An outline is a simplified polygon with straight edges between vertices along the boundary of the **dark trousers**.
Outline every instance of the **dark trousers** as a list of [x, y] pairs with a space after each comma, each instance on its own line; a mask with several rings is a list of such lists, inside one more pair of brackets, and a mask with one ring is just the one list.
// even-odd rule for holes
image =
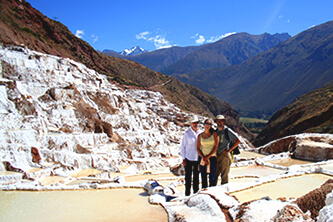
[[186, 158], [185, 176], [185, 195], [188, 196], [190, 195], [191, 191], [192, 177], [192, 173], [193, 175], [193, 193], [196, 193], [199, 189], [199, 178], [198, 161], [191, 161], [187, 159]]
[[[207, 176], [209, 176], [209, 186], [215, 186], [216, 182], [215, 180], [216, 178], [217, 159], [217, 157], [215, 156], [213, 156], [209, 158], [210, 162], [210, 172], [208, 175], [207, 170], [207, 165], [202, 166], [201, 164], [200, 166], [200, 170], [201, 178], [202, 188], [206, 188], [208, 187]], [[199, 164], [201, 160], [201, 159], [200, 155], [199, 158]]]

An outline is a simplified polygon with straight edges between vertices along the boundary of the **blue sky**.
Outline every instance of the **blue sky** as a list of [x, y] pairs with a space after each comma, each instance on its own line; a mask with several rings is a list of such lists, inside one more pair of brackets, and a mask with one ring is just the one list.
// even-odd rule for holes
[[71, 32], [87, 42], [97, 50], [109, 49], [117, 51], [121, 51], [138, 45], [147, 50], [154, 50], [174, 46], [193, 46], [213, 42], [234, 33], [246, 32], [255, 35], [267, 32], [271, 34], [286, 32], [293, 36], [314, 26], [333, 20], [333, 0], [327, 0], [227, 0], [151, 0], [34, 0], [27, 0], [32, 6], [40, 11], [49, 18], [57, 20], [67, 26]]

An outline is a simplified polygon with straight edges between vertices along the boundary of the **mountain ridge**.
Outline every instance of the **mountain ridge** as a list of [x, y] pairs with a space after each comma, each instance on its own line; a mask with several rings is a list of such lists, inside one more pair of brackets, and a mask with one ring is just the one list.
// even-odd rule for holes
[[243, 32], [241, 33], [237, 33], [212, 43], [210, 43], [198, 46], [193, 46], [181, 47], [177, 46], [148, 52], [133, 56], [118, 55], [112, 52], [103, 51], [104, 54], [135, 61], [155, 71], [158, 71], [168, 75], [184, 73], [192, 71], [205, 69], [209, 68], [224, 67], [237, 64], [259, 53], [267, 50], [277, 44], [291, 37], [288, 33], [274, 34], [273, 35], [266, 33], [259, 35], [253, 35]]
[[168, 75], [188, 73], [199, 70], [214, 68], [222, 68], [234, 65], [239, 64], [254, 56], [271, 48], [277, 44], [290, 38], [291, 36], [286, 33], [273, 35], [266, 33], [259, 35], [252, 35], [244, 32], [231, 35], [216, 42], [204, 45], [199, 49], [195, 51], [160, 72]]
[[103, 51], [104, 54], [137, 62], [155, 71], [159, 72], [174, 63], [185, 57], [192, 52], [198, 49], [203, 46], [190, 46], [186, 47], [174, 46], [173, 47], [161, 49], [153, 51], [146, 52], [138, 55], [130, 56], [124, 56], [117, 53], [109, 52], [105, 52]]
[[127, 56], [131, 56], [138, 55], [143, 53], [148, 52], [148, 51], [144, 49], [139, 46], [135, 46], [129, 49], [126, 49], [121, 52], [119, 52], [119, 54]]
[[277, 110], [290, 103], [297, 97], [323, 85], [333, 79], [333, 20], [305, 31], [277, 45], [272, 48], [249, 59], [240, 64], [224, 68], [208, 69], [185, 74], [175, 75], [180, 80], [195, 86], [219, 98], [223, 101], [227, 101], [235, 108], [240, 111], [253, 112], [260, 111], [265, 112], [271, 115]]

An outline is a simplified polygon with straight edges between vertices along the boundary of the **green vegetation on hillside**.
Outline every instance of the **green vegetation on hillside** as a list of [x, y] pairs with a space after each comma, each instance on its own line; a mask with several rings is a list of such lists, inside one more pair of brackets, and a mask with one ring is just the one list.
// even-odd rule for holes
[[319, 88], [301, 96], [294, 100], [294, 102], [276, 112], [271, 118], [265, 128], [262, 130], [253, 143], [254, 146], [261, 146], [271, 141], [288, 136], [307, 132], [308, 133], [333, 133], [333, 81], [331, 81]]
[[246, 128], [248, 128], [251, 132], [251, 133], [255, 134], [259, 134], [264, 128], [268, 122], [268, 120], [254, 118], [244, 117], [240, 117], [240, 120]]

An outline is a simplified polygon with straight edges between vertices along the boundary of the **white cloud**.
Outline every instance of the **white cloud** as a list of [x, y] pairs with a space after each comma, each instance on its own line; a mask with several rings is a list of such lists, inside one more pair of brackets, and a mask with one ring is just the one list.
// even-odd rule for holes
[[136, 34], [136, 39], [142, 39], [147, 40], [147, 36], [151, 33], [147, 31], [144, 32], [142, 32], [138, 34]]
[[75, 36], [82, 39], [84, 34], [84, 30], [77, 30]]
[[[141, 39], [145, 40], [149, 42], [151, 42], [155, 45], [156, 49], [167, 48], [172, 47], [172, 46], [168, 40], [165, 38], [166, 34], [157, 34], [159, 33], [154, 34], [148, 31], [146, 31], [138, 34], [136, 34], [136, 39]], [[158, 32], [160, 31], [155, 31]]]
[[166, 48], [170, 48], [171, 46], [168, 40], [166, 40], [166, 38], [164, 36], [158, 35], [156, 36], [152, 38], [151, 37], [151, 41], [153, 41], [155, 46], [157, 49]]
[[203, 35], [199, 35], [199, 33], [198, 33], [193, 36], [190, 37], [194, 39], [195, 39], [195, 43], [198, 44], [203, 44], [206, 40], [204, 36]]
[[205, 41], [205, 37], [201, 35], [200, 35], [197, 37], [199, 38], [194, 41], [198, 44], [203, 44]]
[[97, 42], [99, 38], [97, 38], [99, 37], [93, 34], [91, 36], [93, 39], [93, 43]]
[[223, 38], [227, 37], [236, 33], [237, 32], [230, 32], [232, 33], [228, 33], [218, 36], [213, 36], [207, 39], [202, 35], [198, 35], [200, 34], [198, 33], [195, 35], [190, 37], [196, 40], [195, 41], [196, 44], [211, 43], [215, 42]]
[[232, 33], [228, 33], [218, 36], [213, 36], [207, 40], [208, 43], [212, 43], [224, 38], [230, 36], [234, 34], [236, 34], [236, 32], [230, 32]]

